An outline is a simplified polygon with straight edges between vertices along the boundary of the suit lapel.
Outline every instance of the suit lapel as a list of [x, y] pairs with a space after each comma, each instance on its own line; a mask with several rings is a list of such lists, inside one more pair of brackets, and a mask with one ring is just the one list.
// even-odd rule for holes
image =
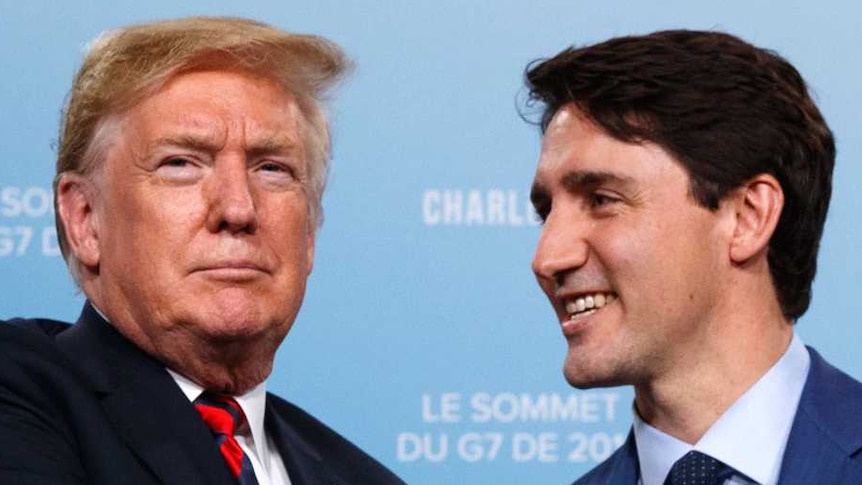
[[576, 481], [573, 485], [603, 485], [607, 484], [622, 485], [634, 485], [638, 483], [639, 473], [639, 463], [633, 429], [631, 430], [625, 443], [606, 460], [587, 474]]
[[323, 458], [314, 446], [297, 433], [285, 417], [276, 413], [269, 399], [267, 399], [265, 418], [265, 427], [268, 434], [273, 440], [284, 462], [292, 485], [316, 485], [320, 484], [337, 485], [345, 483], [342, 479], [325, 466]]
[[862, 413], [862, 386], [847, 375], [825, 362], [815, 350], [808, 348], [811, 359], [810, 369], [791, 430], [783, 460], [779, 484], [814, 483], [842, 483], [846, 475], [844, 467], [848, 466], [847, 458], [862, 449], [862, 422], [859, 418]]
[[631, 430], [625, 444], [617, 451], [618, 459], [613, 462], [613, 466], [610, 471], [613, 481], [608, 483], [632, 484], [637, 483], [639, 475], [639, 463], [633, 429]]
[[106, 322], [87, 303], [77, 324], [57, 337], [57, 343], [92, 386], [94, 392], [100, 399], [107, 418], [129, 448], [161, 482], [191, 484], [231, 484], [231, 479], [224, 462], [216, 449], [211, 435], [190, 404], [164, 367], [124, 338]]

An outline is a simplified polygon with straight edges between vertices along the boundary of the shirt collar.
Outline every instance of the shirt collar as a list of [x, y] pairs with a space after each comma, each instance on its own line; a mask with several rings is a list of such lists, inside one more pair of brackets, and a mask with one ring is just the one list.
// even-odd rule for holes
[[702, 438], [693, 446], [664, 433], [644, 422], [634, 410], [634, 431], [643, 485], [662, 485], [674, 462], [693, 449], [712, 456], [761, 484], [773, 484], [777, 482], [788, 437], [810, 366], [810, 358], [800, 338], [794, 334], [789, 347], [779, 360], [714, 423]]
[[[266, 383], [262, 382], [243, 395], [237, 396], [233, 396], [245, 414], [246, 418], [248, 422], [252, 440], [257, 447], [265, 446], [266, 442], [264, 430], [264, 419], [266, 403]], [[192, 402], [200, 396], [205, 390], [203, 387], [183, 376], [169, 369], [166, 369], [187, 398]]]
[[[264, 423], [266, 404], [266, 385], [265, 381], [240, 396], [233, 396], [245, 414], [251, 434], [250, 446], [263, 456], [269, 453], [269, 446], [264, 429]], [[167, 368], [167, 371], [190, 402], [193, 402], [206, 390], [195, 382]], [[94, 310], [108, 323], [109, 319], [91, 302], [90, 303]]]

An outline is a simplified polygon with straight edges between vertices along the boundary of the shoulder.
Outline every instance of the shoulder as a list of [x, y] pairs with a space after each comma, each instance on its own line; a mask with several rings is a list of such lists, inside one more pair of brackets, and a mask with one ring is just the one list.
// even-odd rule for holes
[[335, 431], [299, 407], [271, 393], [267, 396], [267, 409], [266, 424], [268, 432], [280, 435], [274, 437], [277, 441], [285, 440], [291, 449], [297, 449], [320, 460], [329, 471], [343, 478], [347, 484], [403, 485], [403, 481], [372, 457]]
[[862, 384], [828, 363], [814, 349], [808, 348], [811, 359], [810, 369], [788, 439], [782, 464], [781, 483], [860, 483], [862, 479], [862, 412]]
[[5, 396], [14, 395], [21, 400], [48, 406], [54, 404], [59, 400], [62, 389], [80, 386], [80, 381], [66, 354], [61, 352], [54, 338], [72, 326], [67, 323], [42, 319], [15, 319], [7, 321], [0, 321], [0, 394]]
[[615, 472], [619, 465], [620, 461], [625, 460], [619, 449], [613, 455], [603, 462], [598, 465], [580, 478], [575, 481], [573, 485], [583, 485], [621, 483], [616, 478]]
[[0, 320], [0, 335], [4, 336], [4, 341], [0, 341], [0, 344], [5, 344], [7, 339], [14, 341], [41, 340], [50, 340], [55, 336], [71, 327], [70, 323], [47, 319], [28, 319], [16, 318], [9, 320]]
[[836, 392], [847, 393], [855, 400], [862, 400], [862, 384], [858, 381], [841, 370], [827, 362], [814, 348], [807, 347], [811, 360], [811, 364], [808, 379], [806, 383], [806, 390], [810, 387], [816, 387], [823, 391], [831, 390]]
[[845, 428], [852, 424], [845, 422], [848, 418], [857, 423], [854, 427], [862, 442], [862, 420], [857, 419], [862, 413], [862, 383], [830, 364], [813, 349], [808, 347], [811, 362], [810, 367], [799, 406], [800, 410], [810, 414], [827, 427], [836, 427]]
[[71, 397], [83, 395], [83, 386], [74, 373], [68, 360], [55, 346], [54, 337], [70, 325], [50, 320], [17, 320], [0, 322], [0, 428], [0, 437], [0, 483], [29, 483], [38, 478], [47, 483], [60, 476], [69, 481], [85, 482], [85, 475], [78, 458], [79, 442], [73, 422], [81, 401], [73, 401]]
[[808, 350], [811, 357], [811, 365], [797, 412], [797, 421], [804, 416], [810, 418], [821, 432], [828, 436], [831, 441], [847, 452], [857, 452], [862, 446], [862, 384], [842, 371], [828, 363], [813, 349], [809, 347]]
[[606, 460], [598, 465], [576, 481], [572, 485], [603, 485], [607, 484], [624, 485], [634, 485], [637, 481], [639, 472], [638, 469], [639, 466], [633, 432], [630, 432], [626, 442], [618, 449]]
[[68, 323], [45, 319], [13, 319], [6, 321], [0, 320], [0, 363], [0, 380], [11, 377], [20, 376], [20, 368], [25, 368], [58, 365], [65, 367], [65, 360], [56, 347], [54, 338], [72, 326]]

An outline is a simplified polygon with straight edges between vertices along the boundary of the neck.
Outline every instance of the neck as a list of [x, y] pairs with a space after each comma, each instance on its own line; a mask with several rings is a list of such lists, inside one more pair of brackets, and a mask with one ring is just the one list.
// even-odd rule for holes
[[635, 403], [640, 416], [652, 426], [689, 444], [695, 444], [736, 400], [741, 396], [777, 362], [788, 348], [793, 333], [792, 324], [778, 314], [770, 319], [721, 324], [715, 327], [720, 336], [713, 335], [685, 347], [676, 360], [645, 382], [635, 385]]
[[[85, 292], [92, 303], [103, 315], [112, 327], [140, 349], [167, 367], [195, 382], [206, 390], [229, 395], [241, 395], [264, 381], [272, 371], [275, 354], [290, 325], [271, 325], [259, 326], [264, 330], [248, 332], [239, 324], [222, 332], [208, 328], [200, 321], [159, 319], [159, 314], [136, 315], [128, 306], [108, 298], [98, 285], [84, 286]], [[148, 322], [147, 326], [140, 325], [142, 321]]]
[[233, 346], [191, 347], [177, 353], [165, 351], [164, 347], [154, 356], [164, 362], [166, 366], [185, 376], [207, 390], [223, 394], [236, 396], [244, 394], [264, 381], [271, 372], [275, 349], [268, 348], [266, 344], [258, 345], [246, 343]]

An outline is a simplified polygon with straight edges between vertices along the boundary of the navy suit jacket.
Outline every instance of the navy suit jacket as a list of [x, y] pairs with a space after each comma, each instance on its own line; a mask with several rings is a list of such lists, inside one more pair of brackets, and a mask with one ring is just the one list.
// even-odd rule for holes
[[[830, 365], [815, 351], [809, 347], [811, 366], [791, 429], [778, 481], [778, 485], [862, 485], [862, 388], [862, 384]], [[604, 462], [574, 483], [578, 485], [606, 484], [635, 485], [639, 477], [639, 465], [633, 432], [630, 432], [626, 443]]]
[[[0, 326], [0, 483], [35, 485], [40, 484], [120, 484], [235, 485], [210, 433], [192, 406], [162, 365], [120, 335], [87, 304], [76, 326], [49, 320], [13, 320]], [[265, 414], [265, 429], [275, 442], [293, 485], [334, 484], [403, 485], [402, 481], [368, 455], [299, 408], [268, 393]]]

